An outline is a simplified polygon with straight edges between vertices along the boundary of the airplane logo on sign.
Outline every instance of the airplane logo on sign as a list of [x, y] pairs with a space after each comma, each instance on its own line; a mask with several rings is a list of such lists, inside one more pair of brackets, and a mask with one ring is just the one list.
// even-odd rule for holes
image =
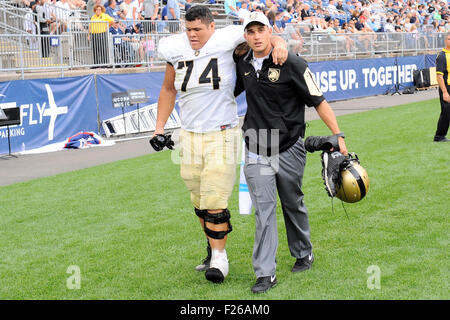
[[65, 114], [69, 111], [67, 106], [63, 106], [59, 107], [56, 105], [52, 90], [48, 84], [44, 84], [47, 92], [49, 104], [49, 108], [45, 109], [43, 114], [44, 116], [48, 116], [50, 117], [50, 121], [48, 129], [48, 139], [49, 141], [53, 140], [54, 136], [54, 131], [56, 119], [59, 115]]

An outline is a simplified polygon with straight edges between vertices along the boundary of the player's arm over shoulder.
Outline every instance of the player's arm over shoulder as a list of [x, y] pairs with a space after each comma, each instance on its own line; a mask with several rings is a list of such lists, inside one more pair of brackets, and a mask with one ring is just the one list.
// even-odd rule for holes
[[220, 33], [220, 38], [229, 40], [234, 48], [235, 47], [241, 43], [245, 42], [244, 34], [244, 30], [242, 25], [230, 25], [223, 28], [217, 30], [215, 31]]
[[250, 49], [250, 48], [247, 42], [243, 42], [236, 47], [233, 53], [233, 58], [236, 63], [239, 59], [240, 58], [246, 54], [247, 54]]

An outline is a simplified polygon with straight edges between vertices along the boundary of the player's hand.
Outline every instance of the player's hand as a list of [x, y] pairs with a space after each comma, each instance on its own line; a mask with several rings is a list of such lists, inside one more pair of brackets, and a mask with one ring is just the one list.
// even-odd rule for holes
[[282, 66], [287, 59], [288, 55], [288, 51], [285, 45], [279, 45], [274, 47], [272, 52], [272, 56], [274, 63]]
[[450, 103], [450, 96], [448, 92], [447, 93], [443, 93], [443, 100], [448, 103]]
[[340, 149], [339, 151], [346, 156], [348, 155], [348, 151], [346, 146], [344, 138], [340, 137], [338, 137], [339, 149]]
[[152, 137], [154, 137], [158, 134], [160, 134], [164, 135], [164, 128], [156, 128], [154, 132]]
[[157, 134], [150, 139], [149, 142], [153, 149], [158, 152], [161, 151], [166, 147], [171, 150], [175, 149], [174, 148], [174, 142], [171, 138], [171, 134], [164, 135], [162, 134]]

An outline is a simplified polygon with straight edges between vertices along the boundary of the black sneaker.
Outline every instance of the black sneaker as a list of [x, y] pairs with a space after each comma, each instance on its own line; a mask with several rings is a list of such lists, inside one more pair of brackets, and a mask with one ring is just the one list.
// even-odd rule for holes
[[329, 152], [324, 152], [321, 154], [323, 165], [322, 174], [327, 193], [331, 197], [336, 196], [337, 192], [337, 186], [339, 182], [340, 167], [346, 158], [342, 153], [336, 151], [331, 153]]
[[208, 239], [207, 241], [208, 245], [207, 246], [207, 257], [203, 260], [202, 264], [196, 266], [195, 269], [196, 271], [201, 272], [202, 272], [208, 269], [210, 265], [211, 257], [211, 249]]
[[258, 277], [256, 282], [251, 289], [253, 293], [263, 293], [267, 291], [277, 285], [277, 280], [275, 275], [271, 276], [261, 277]]
[[438, 137], [440, 136], [436, 137], [436, 135], [433, 140], [435, 142], [449, 142], [450, 140], [445, 137], [446, 136], [442, 137]]
[[217, 268], [209, 268], [209, 266], [205, 272], [205, 275], [206, 279], [214, 283], [221, 283], [223, 282], [225, 278], [221, 270]]
[[311, 253], [306, 256], [302, 258], [298, 258], [295, 263], [292, 269], [292, 272], [299, 272], [311, 269], [312, 265], [312, 264], [314, 261], [314, 257], [313, 253]]

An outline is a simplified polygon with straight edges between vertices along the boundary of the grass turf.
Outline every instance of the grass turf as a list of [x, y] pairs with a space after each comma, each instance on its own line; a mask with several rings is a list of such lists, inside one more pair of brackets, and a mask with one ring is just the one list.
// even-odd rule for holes
[[[449, 189], [449, 144], [431, 142], [439, 112], [439, 104], [437, 99], [428, 101], [339, 117], [340, 128], [346, 132], [348, 149], [357, 153], [370, 176], [370, 189], [366, 198], [358, 203], [345, 205], [349, 219], [338, 201], [334, 200], [334, 214], [322, 183], [319, 153], [309, 154], [304, 179], [305, 202], [309, 209], [312, 238], [316, 260], [312, 270], [298, 274], [289, 272], [295, 260], [290, 256], [280, 206], [278, 212], [279, 245], [277, 259], [278, 286], [264, 295], [253, 295], [249, 290], [255, 280], [251, 263], [255, 217], [238, 215], [237, 184], [230, 200], [233, 230], [229, 235], [227, 250], [230, 262], [230, 274], [222, 285], [211, 284], [194, 268], [206, 254], [205, 241], [189, 200], [188, 192], [179, 176], [178, 166], [172, 163], [169, 151], [117, 162], [0, 188], [0, 298], [5, 299], [449, 299]], [[72, 275], [66, 271], [72, 265], [78, 266], [81, 273], [81, 289], [69, 290], [65, 282]], [[369, 289], [367, 268], [374, 265], [380, 268], [380, 289]], [[310, 121], [306, 135], [324, 135], [329, 133], [321, 121]]]

